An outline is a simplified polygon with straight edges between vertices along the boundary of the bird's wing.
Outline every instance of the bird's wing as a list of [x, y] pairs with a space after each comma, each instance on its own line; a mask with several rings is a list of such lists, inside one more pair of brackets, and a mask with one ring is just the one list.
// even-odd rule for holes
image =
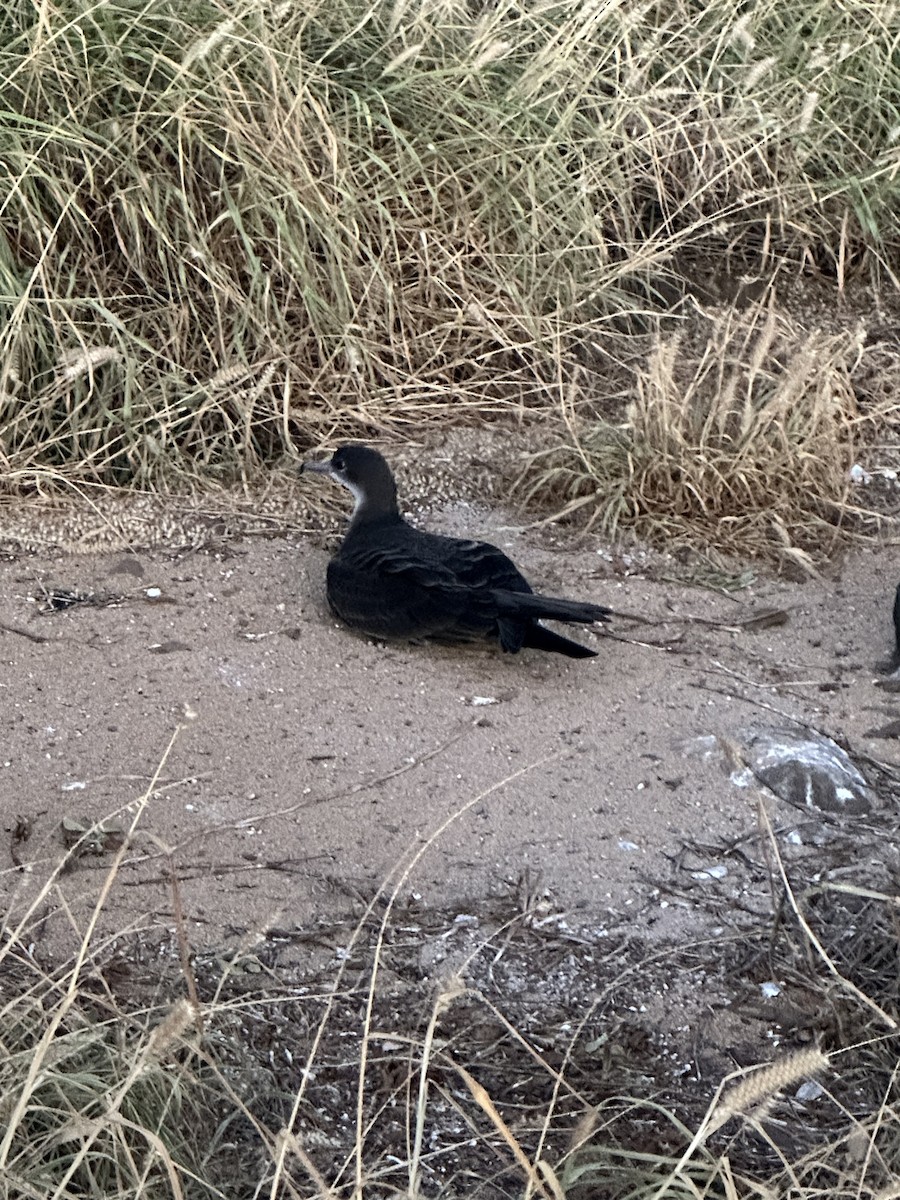
[[336, 557], [328, 566], [328, 599], [335, 614], [352, 627], [363, 630], [373, 636], [413, 638], [439, 636], [462, 638], [487, 632], [490, 625], [490, 614], [480, 612], [484, 606], [479, 597], [488, 595], [475, 593], [455, 582], [452, 573], [426, 569], [418, 562], [405, 561], [401, 554], [374, 552], [355, 555], [352, 560]]
[[477, 590], [500, 590], [508, 592], [531, 592], [531, 587], [509, 558], [498, 548], [487, 542], [446, 537], [415, 530], [409, 540], [410, 557], [414, 557], [430, 570], [436, 568], [450, 572], [458, 585]]
[[507, 592], [496, 590], [491, 593], [500, 615], [525, 619], [552, 619], [568, 623], [582, 624], [609, 620], [610, 610], [604, 606], [589, 602], [553, 597], [532, 593], [527, 594]]
[[362, 579], [376, 580], [380, 577], [390, 577], [396, 580], [402, 579], [407, 585], [429, 589], [459, 589], [460, 583], [454, 571], [442, 562], [424, 560], [402, 545], [396, 547], [377, 545], [370, 547], [354, 547], [352, 556], [340, 554], [332, 561], [347, 570], [351, 570]]
[[[328, 597], [334, 611], [342, 620], [377, 637], [437, 637], [460, 641], [498, 634], [496, 594], [530, 593], [530, 587], [504, 553], [486, 543], [441, 537], [404, 526], [400, 532], [393, 526], [384, 531], [367, 529], [365, 539], [350, 534], [328, 567]], [[502, 642], [520, 643], [525, 630], [519, 630], [513, 613], [499, 633]]]

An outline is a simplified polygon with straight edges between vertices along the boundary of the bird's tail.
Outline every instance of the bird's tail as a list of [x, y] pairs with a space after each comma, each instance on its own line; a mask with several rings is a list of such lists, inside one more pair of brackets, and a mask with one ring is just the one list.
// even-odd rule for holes
[[530, 623], [526, 629], [523, 644], [526, 647], [558, 653], [574, 659], [597, 657], [597, 651], [593, 650], [559, 634], [537, 623]]
[[522, 619], [551, 619], [566, 623], [583, 624], [607, 621], [611, 611], [603, 606], [591, 603], [543, 596], [538, 594], [500, 591], [493, 591], [492, 595], [501, 617], [516, 617]]

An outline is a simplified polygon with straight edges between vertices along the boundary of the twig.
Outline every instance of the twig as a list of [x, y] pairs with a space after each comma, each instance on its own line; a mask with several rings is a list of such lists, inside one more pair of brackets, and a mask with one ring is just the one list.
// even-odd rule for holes
[[0, 631], [15, 634], [38, 644], [44, 644], [53, 640], [48, 637], [38, 634], [32, 632], [15, 625], [4, 622], [0, 622]]
[[898, 1022], [860, 989], [842, 974], [808, 923], [801, 911], [786, 873], [773, 829], [764, 805], [760, 802], [758, 808], [759, 819], [773, 852], [777, 869], [789, 903], [802, 929], [821, 960], [838, 983], [872, 1012], [892, 1031], [898, 1029]]

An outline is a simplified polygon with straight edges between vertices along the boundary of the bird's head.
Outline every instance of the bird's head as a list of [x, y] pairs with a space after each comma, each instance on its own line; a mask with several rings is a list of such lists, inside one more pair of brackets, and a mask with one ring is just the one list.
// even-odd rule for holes
[[301, 471], [326, 475], [349, 490], [355, 499], [354, 517], [364, 515], [372, 517], [397, 511], [396, 487], [391, 470], [383, 456], [377, 451], [367, 446], [358, 444], [349, 444], [338, 447], [331, 459], [324, 462], [303, 462]]

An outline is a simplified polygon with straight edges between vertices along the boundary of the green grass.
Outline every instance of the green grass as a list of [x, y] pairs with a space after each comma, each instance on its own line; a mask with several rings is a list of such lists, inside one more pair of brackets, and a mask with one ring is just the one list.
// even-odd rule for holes
[[[175, 1008], [167, 1024], [157, 1011], [140, 1019], [120, 1013], [104, 1019], [88, 997], [80, 995], [74, 1004], [56, 995], [48, 978], [44, 994], [5, 1005], [5, 1043], [15, 1048], [2, 1065], [8, 1138], [0, 1147], [8, 1196], [32, 1197], [56, 1195], [109, 1197], [135, 1195], [150, 1198], [176, 1195], [179, 1176], [198, 1180], [207, 1156], [191, 1136], [191, 1127], [202, 1119], [207, 1124], [203, 1081], [185, 1058], [179, 1038], [186, 1023]], [[36, 1079], [27, 1075], [35, 1055], [33, 1039], [39, 1032], [47, 1035], [46, 1044], [38, 1045]], [[163, 1060], [177, 1046], [178, 1071]], [[196, 1189], [195, 1194], [217, 1195], [212, 1185]], [[149, 1021], [161, 1021], [155, 1031], [148, 1030]]]
[[737, 2], [438, 6], [422, 4], [226, 4], [71, 0], [43, 8], [15, 0], [0, 14], [0, 455], [17, 487], [34, 471], [141, 486], [243, 478], [291, 450], [332, 436], [402, 430], [469, 414], [546, 409], [551, 385], [603, 369], [595, 350], [624, 316], [661, 307], [659, 288], [708, 255], [733, 270], [815, 266], [841, 282], [852, 268], [897, 277], [897, 159], [900, 130], [900, 22], [895, 5], [769, 0], [746, 14]]

